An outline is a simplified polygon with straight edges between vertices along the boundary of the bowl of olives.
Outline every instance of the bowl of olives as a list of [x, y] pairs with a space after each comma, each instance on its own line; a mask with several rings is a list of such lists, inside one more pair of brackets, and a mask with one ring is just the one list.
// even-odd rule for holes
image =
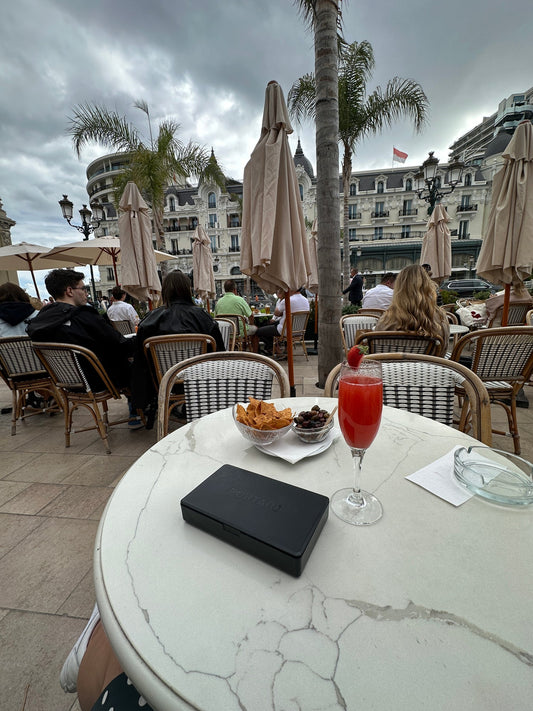
[[292, 427], [293, 431], [302, 442], [315, 444], [324, 440], [334, 425], [334, 420], [332, 416], [328, 421], [330, 413], [322, 409], [317, 404], [308, 411], [303, 411], [294, 417]]

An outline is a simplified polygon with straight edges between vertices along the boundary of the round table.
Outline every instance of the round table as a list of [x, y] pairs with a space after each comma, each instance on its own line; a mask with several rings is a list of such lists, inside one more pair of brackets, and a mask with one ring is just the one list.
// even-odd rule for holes
[[452, 336], [461, 335], [469, 332], [470, 330], [467, 326], [460, 324], [449, 324], [449, 328], [450, 336]]
[[[226, 711], [373, 709], [417, 710], [530, 708], [533, 691], [533, 626], [529, 609], [533, 579], [531, 560], [533, 529], [530, 510], [510, 510], [473, 498], [457, 509], [404, 478], [462, 443], [473, 443], [469, 437], [426, 418], [385, 407], [380, 432], [364, 458], [363, 487], [378, 494], [385, 512], [379, 523], [362, 529], [345, 524], [331, 513], [300, 579], [292, 577], [182, 521], [180, 499], [226, 462], [330, 496], [352, 482], [351, 456], [342, 436], [325, 452], [292, 465], [260, 452], [237, 432], [229, 409], [209, 415], [170, 434], [145, 453], [124, 476], [108, 503], [99, 526], [94, 557], [97, 600], [107, 634], [129, 677], [157, 711], [191, 710]], [[299, 411], [317, 403], [330, 410], [336, 401], [319, 397], [275, 401]]]

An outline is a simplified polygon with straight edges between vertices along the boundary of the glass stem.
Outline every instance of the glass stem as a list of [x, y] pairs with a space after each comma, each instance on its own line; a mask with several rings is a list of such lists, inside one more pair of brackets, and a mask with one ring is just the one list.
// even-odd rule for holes
[[361, 474], [363, 458], [366, 451], [365, 449], [359, 449], [351, 448], [351, 452], [353, 460], [354, 472], [354, 485], [351, 494], [349, 498], [352, 504], [357, 506], [361, 506], [364, 504], [364, 500], [361, 494]]

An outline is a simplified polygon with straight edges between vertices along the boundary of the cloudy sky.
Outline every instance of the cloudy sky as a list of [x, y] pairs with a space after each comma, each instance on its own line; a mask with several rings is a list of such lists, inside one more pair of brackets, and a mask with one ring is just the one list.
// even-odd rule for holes
[[[154, 123], [169, 116], [181, 124], [180, 137], [213, 148], [226, 174], [242, 180], [243, 168], [258, 138], [266, 83], [275, 78], [286, 93], [295, 79], [314, 69], [313, 40], [291, 0], [149, 0], [92, 0], [18, 0], [3, 6], [0, 51], [0, 199], [8, 216], [18, 223], [12, 230], [12, 242], [27, 241], [50, 246], [75, 240], [79, 235], [64, 222], [57, 201], [67, 192], [77, 211], [88, 200], [85, 188], [87, 164], [104, 152], [98, 145], [86, 149], [78, 161], [65, 130], [74, 105], [84, 102], [99, 102], [124, 114], [143, 131], [147, 130], [145, 114], [131, 107], [136, 99], [147, 100]], [[533, 85], [531, 65], [531, 32], [533, 25], [532, 0], [468, 0], [453, 0], [431, 5], [424, 0], [383, 0], [379, 3], [352, 0], [344, 7], [344, 31], [347, 41], [370, 40], [375, 51], [376, 69], [369, 90], [396, 75], [420, 81], [430, 101], [430, 122], [422, 134], [416, 136], [408, 123], [398, 123], [393, 129], [358, 146], [353, 169], [391, 167], [392, 144], [409, 154], [407, 165], [419, 165], [431, 150], [444, 161], [450, 145], [457, 137], [495, 111], [500, 100]], [[299, 134], [305, 154], [315, 166], [314, 132], [311, 125], [294, 126], [293, 149]], [[20, 274], [23, 287], [28, 275]]]

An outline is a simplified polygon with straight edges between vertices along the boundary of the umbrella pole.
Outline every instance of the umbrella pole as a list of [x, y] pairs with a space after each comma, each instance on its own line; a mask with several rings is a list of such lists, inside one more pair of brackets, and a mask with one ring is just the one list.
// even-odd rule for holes
[[318, 297], [315, 293], [314, 305], [315, 303], [314, 324], [314, 348], [307, 350], [308, 354], [315, 355], [319, 354], [317, 349], [318, 343]]
[[33, 282], [36, 292], [37, 297], [40, 301], [40, 296], [35, 277], [32, 265], [30, 264], [32, 263], [28, 263], [28, 264], [31, 274]]
[[290, 388], [290, 396], [295, 398], [296, 394], [294, 380], [293, 350], [292, 333], [292, 318], [290, 304], [290, 291], [288, 290], [285, 294], [285, 315], [287, 346], [287, 354], [288, 372]]
[[207, 313], [210, 313], [210, 304], [209, 299], [210, 298], [206, 297], [206, 301]]
[[117, 272], [116, 257], [114, 250], [112, 250], [111, 254], [113, 262], [113, 267], [115, 278], [116, 287], [117, 286], [119, 286], [118, 276]]
[[501, 323], [502, 326], [507, 326], [509, 308], [510, 298], [510, 284], [505, 284], [504, 302]]

